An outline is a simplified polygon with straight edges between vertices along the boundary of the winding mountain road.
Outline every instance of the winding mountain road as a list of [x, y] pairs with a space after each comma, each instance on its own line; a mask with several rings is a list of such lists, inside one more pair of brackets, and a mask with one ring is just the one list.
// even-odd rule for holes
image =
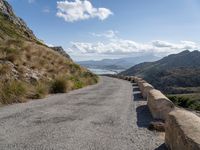
[[145, 150], [164, 149], [163, 144], [164, 140], [162, 135], [159, 133], [150, 131], [146, 128], [149, 122], [152, 119], [146, 105], [146, 101], [140, 98], [139, 92], [136, 85], [132, 86], [130, 82], [107, 77], [100, 77], [100, 82], [96, 85], [70, 92], [66, 94], [61, 94], [50, 96], [42, 100], [32, 101], [26, 103], [0, 107], [0, 150], [46, 150]]

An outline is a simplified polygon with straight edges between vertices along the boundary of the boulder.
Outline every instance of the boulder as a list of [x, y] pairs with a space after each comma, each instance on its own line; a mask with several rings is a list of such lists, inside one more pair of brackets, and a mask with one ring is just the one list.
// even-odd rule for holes
[[154, 119], [157, 119], [166, 120], [168, 113], [172, 111], [173, 109], [174, 111], [174, 107], [175, 107], [173, 103], [164, 95], [159, 91], [154, 89], [153, 89], [148, 92], [147, 100], [147, 104]]
[[172, 150], [200, 150], [200, 117], [199, 117], [191, 112], [184, 110], [178, 109], [178, 108], [171, 112], [170, 112], [167, 118], [166, 123], [166, 129], [165, 142], [168, 148]]
[[150, 124], [148, 128], [150, 130], [155, 130], [160, 132], [164, 132], [165, 130], [165, 123], [161, 120], [156, 120], [158, 121], [154, 121], [150, 122]]

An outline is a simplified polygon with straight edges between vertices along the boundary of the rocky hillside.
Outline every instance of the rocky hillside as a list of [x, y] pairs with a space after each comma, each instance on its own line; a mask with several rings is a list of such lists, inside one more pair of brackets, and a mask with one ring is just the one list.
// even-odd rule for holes
[[50, 92], [55, 93], [65, 92], [85, 86], [96, 83], [97, 81], [97, 76], [93, 74], [86, 69], [74, 63], [69, 56], [64, 51], [61, 47], [50, 48], [36, 38], [32, 31], [28, 28], [25, 22], [14, 14], [11, 6], [4, 0], [0, 0], [0, 103], [5, 104], [5, 103], [22, 102], [29, 98], [40, 98], [44, 96]]
[[135, 75], [143, 77], [145, 79], [152, 84], [157, 88], [168, 94], [175, 93], [180, 93], [178, 94], [185, 93], [200, 92], [199, 88], [200, 86], [200, 52], [198, 51], [193, 51], [191, 52], [187, 50], [180, 53], [167, 56], [162, 59], [158, 61], [147, 63], [149, 62], [139, 64], [134, 66], [127, 70], [121, 73], [121, 74], [126, 75]]
[[[14, 24], [18, 29], [19, 30], [20, 30], [22, 34], [21, 36], [22, 36], [29, 39], [36, 39], [35, 35], [33, 34], [32, 30], [29, 29], [24, 21], [20, 18], [15, 15], [11, 6], [6, 0], [0, 0], [0, 6], [1, 20], [3, 16], [7, 21], [8, 21]], [[0, 31], [1, 38], [3, 38], [2, 35], [6, 36], [2, 33], [4, 32], [7, 32], [13, 30], [11, 29], [6, 31], [2, 31], [3, 29], [2, 27]], [[2, 19], [1, 21], [2, 25], [4, 22]], [[9, 36], [12, 36], [10, 33]]]

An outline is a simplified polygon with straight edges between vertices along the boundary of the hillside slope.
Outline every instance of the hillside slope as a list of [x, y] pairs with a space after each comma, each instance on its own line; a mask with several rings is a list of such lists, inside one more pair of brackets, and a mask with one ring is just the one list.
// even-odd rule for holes
[[74, 63], [68, 55], [63, 53], [63, 51], [58, 51], [57, 48], [51, 48], [47, 46], [37, 39], [31, 30], [30, 30], [22, 19], [17, 17], [14, 13], [11, 6], [4, 0], [0, 0], [0, 103], [4, 104], [5, 103], [21, 102], [26, 100], [28, 98], [40, 98], [49, 93], [50, 92], [55, 93], [64, 92], [83, 87], [84, 86], [96, 83], [97, 81], [97, 76], [93, 74], [86, 69]]
[[193, 51], [191, 52], [186, 50], [180, 53], [170, 55], [158, 61], [154, 62], [147, 63], [143, 63], [136, 65], [125, 71], [119, 74], [128, 75], [134, 75], [143, 77], [146, 80], [152, 84], [157, 88], [168, 94], [175, 93], [183, 93], [200, 92], [198, 87], [200, 86], [200, 52], [198, 51]]

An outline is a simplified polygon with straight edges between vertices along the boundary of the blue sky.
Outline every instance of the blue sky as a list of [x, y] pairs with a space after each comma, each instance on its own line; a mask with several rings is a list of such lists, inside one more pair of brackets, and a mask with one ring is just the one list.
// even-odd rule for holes
[[175, 53], [187, 49], [199, 49], [200, 13], [200, 0], [194, 0], [121, 0], [61, 0], [19, 0], [9, 0], [17, 15], [24, 19], [27, 24], [34, 32], [38, 38], [51, 45], [60, 45], [76, 60], [98, 59], [107, 58], [115, 58], [133, 56], [138, 54], [153, 53], [157, 55], [166, 55], [170, 53]]

